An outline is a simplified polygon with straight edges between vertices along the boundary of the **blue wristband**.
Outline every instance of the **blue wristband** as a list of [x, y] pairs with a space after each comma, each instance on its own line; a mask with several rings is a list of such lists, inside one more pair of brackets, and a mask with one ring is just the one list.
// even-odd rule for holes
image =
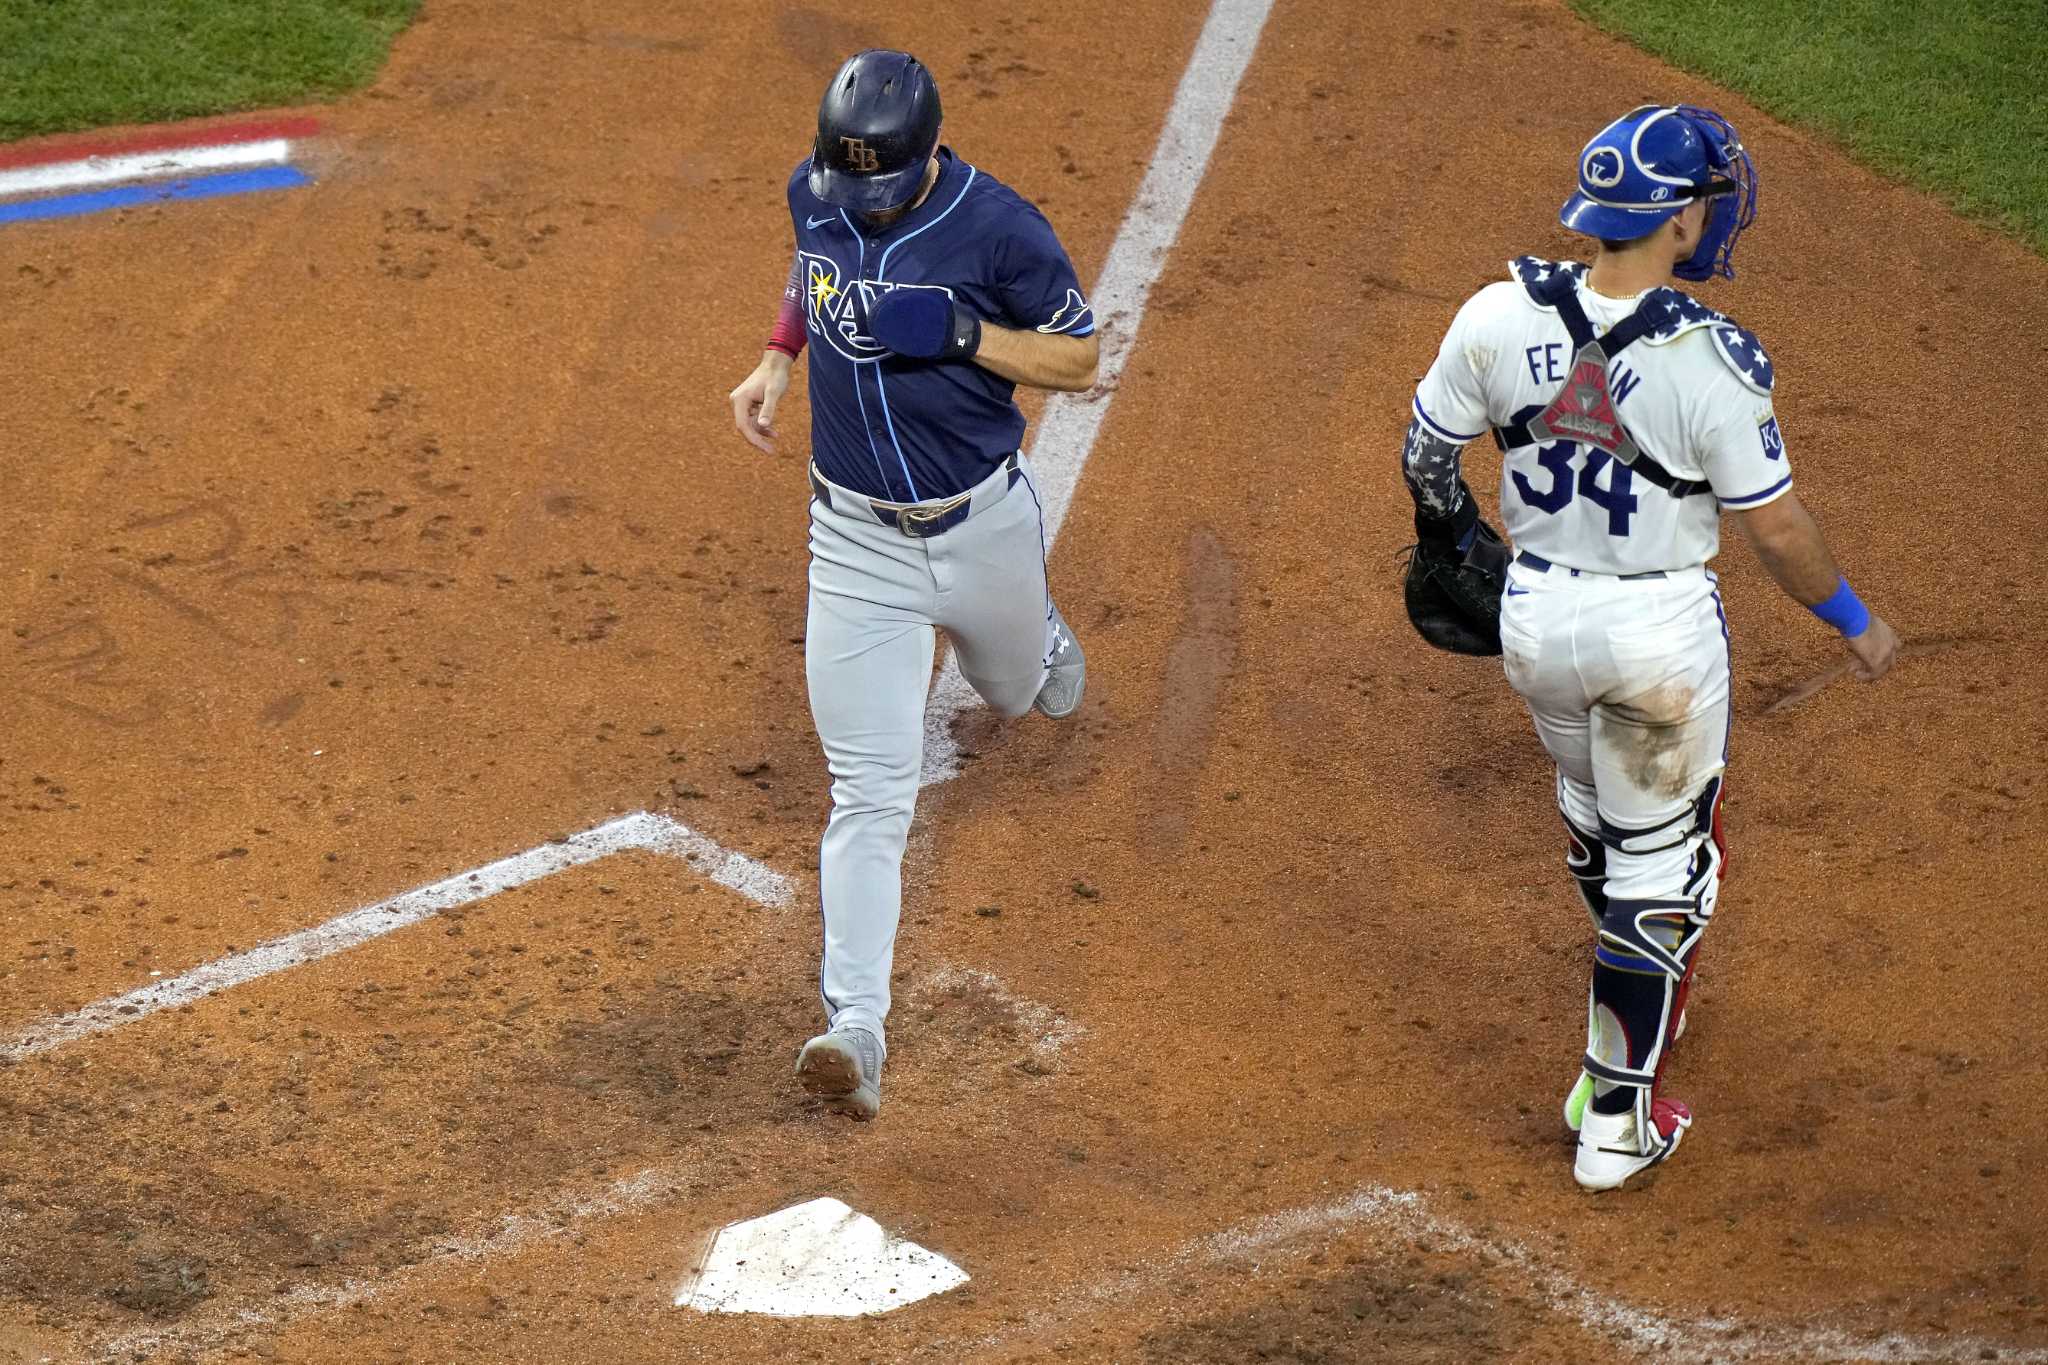
[[1808, 608], [1813, 614], [1830, 625], [1846, 638], [1857, 637], [1870, 627], [1870, 613], [1843, 577], [1832, 595], [1824, 601]]

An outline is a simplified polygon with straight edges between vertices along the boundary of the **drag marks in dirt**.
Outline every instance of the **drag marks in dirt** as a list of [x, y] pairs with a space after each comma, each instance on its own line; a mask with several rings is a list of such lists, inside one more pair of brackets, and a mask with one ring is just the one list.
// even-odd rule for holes
[[[289, 569], [240, 565], [236, 557], [248, 538], [240, 515], [222, 498], [204, 498], [182, 503], [165, 512], [131, 518], [103, 537], [99, 557], [68, 576], [49, 575], [73, 587], [62, 614], [48, 626], [15, 628], [18, 667], [31, 678], [23, 693], [51, 706], [116, 730], [139, 729], [165, 717], [169, 703], [158, 664], [146, 647], [151, 637], [182, 626], [195, 632], [215, 648], [278, 649], [294, 641], [305, 614], [327, 605]], [[116, 631], [106, 610], [119, 595], [141, 604], [155, 621], [139, 630]], [[118, 414], [127, 410], [128, 394], [103, 391], [87, 399], [88, 420], [112, 421], [118, 433], [122, 418], [95, 415], [103, 405]]]
[[793, 892], [787, 879], [743, 854], [726, 849], [667, 816], [638, 812], [342, 915], [324, 923], [40, 1023], [0, 1047], [0, 1057], [18, 1060], [139, 1020], [164, 1009], [177, 1008], [272, 973], [314, 962], [453, 909], [577, 866], [627, 850], [643, 850], [688, 861], [713, 881], [764, 907], [781, 908], [789, 905]]
[[[1080, 394], [1055, 393], [1046, 404], [1030, 454], [1042, 507], [1043, 533], [1048, 555], [1056, 540], [1077, 485], [1114, 398], [1141, 325], [1149, 295], [1181, 231], [1270, 12], [1273, 0], [1215, 0], [1177, 89], [1140, 185], [1090, 294], [1102, 341], [1096, 388]], [[928, 702], [921, 784], [928, 787], [957, 777], [962, 755], [953, 733], [953, 723], [976, 699], [950, 652]]]
[[[1212, 1300], [1189, 1305], [1190, 1316], [1149, 1332], [1140, 1343], [1144, 1365], [1234, 1365], [1246, 1361], [1346, 1362], [1399, 1361], [1406, 1365], [1465, 1365], [1471, 1361], [1512, 1359], [1519, 1352], [1536, 1359], [1529, 1339], [1543, 1328], [1541, 1310], [1524, 1296], [1496, 1292], [1477, 1271], [1453, 1258], [1397, 1246], [1375, 1246], [1342, 1257], [1342, 1269], [1319, 1269], [1334, 1258], [1313, 1251], [1302, 1256], [1304, 1274], [1243, 1304], [1219, 1304]], [[1589, 1341], [1583, 1358], [1592, 1358], [1600, 1348]]]
[[778, 11], [775, 22], [776, 36], [785, 52], [824, 79], [843, 61], [848, 53], [880, 45], [880, 40], [867, 25], [821, 8], [810, 6], [798, 6]]
[[1202, 526], [1191, 535], [1188, 550], [1187, 605], [1180, 632], [1167, 654], [1162, 695], [1154, 732], [1153, 761], [1160, 798], [1149, 818], [1151, 840], [1164, 851], [1178, 850], [1187, 840], [1194, 801], [1214, 736], [1216, 711], [1236, 664], [1239, 624], [1235, 562], [1215, 532]]
[[416, 282], [431, 279], [443, 266], [477, 264], [501, 271], [521, 271], [545, 258], [564, 229], [589, 228], [614, 219], [623, 212], [621, 205], [585, 198], [570, 200], [544, 196], [530, 201], [498, 185], [480, 187], [459, 210], [442, 216], [427, 208], [412, 206], [384, 209], [376, 251], [377, 269], [390, 278]]

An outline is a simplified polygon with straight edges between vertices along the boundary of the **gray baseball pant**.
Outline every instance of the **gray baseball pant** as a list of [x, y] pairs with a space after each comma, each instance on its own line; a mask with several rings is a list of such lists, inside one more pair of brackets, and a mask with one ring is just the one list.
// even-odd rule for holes
[[935, 627], [946, 630], [965, 680], [999, 713], [1014, 718], [1029, 709], [1045, 680], [1051, 609], [1046, 583], [1042, 513], [1028, 461], [1016, 455], [970, 491], [966, 519], [935, 535], [919, 539], [884, 521], [866, 497], [824, 481], [813, 470], [806, 667], [811, 710], [832, 778], [832, 810], [820, 850], [820, 890], [825, 935], [819, 988], [830, 1028], [868, 1028], [880, 1039], [890, 1006], [890, 977], [901, 906], [901, 864], [920, 778], [924, 714], [935, 661]]

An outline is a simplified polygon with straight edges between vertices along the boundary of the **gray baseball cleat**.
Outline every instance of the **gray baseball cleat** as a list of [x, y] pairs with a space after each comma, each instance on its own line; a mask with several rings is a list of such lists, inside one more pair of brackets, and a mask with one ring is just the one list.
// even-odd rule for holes
[[829, 1110], [863, 1120], [873, 1120], [879, 1112], [879, 1084], [884, 1053], [880, 1039], [866, 1029], [850, 1028], [831, 1031], [809, 1040], [800, 1053], [795, 1070], [806, 1093], [823, 1100]]
[[1072, 715], [1081, 703], [1085, 688], [1086, 662], [1081, 646], [1055, 605], [1051, 615], [1052, 642], [1047, 659], [1048, 674], [1038, 693], [1034, 704], [1037, 710], [1049, 718], [1062, 719]]

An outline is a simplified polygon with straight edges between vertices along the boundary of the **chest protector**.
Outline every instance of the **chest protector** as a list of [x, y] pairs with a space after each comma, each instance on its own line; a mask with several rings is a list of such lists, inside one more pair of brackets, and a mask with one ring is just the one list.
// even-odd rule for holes
[[1542, 306], [1554, 308], [1567, 329], [1574, 354], [1569, 375], [1561, 388], [1541, 412], [1525, 421], [1494, 428], [1495, 440], [1503, 451], [1533, 445], [1570, 441], [1598, 449], [1678, 499], [1709, 491], [1707, 482], [1676, 478], [1639, 447], [1622, 422], [1609, 388], [1608, 366], [1617, 355], [1670, 321], [1667, 306], [1654, 296], [1643, 299], [1635, 311], [1598, 337], [1577, 296], [1577, 275], [1560, 270], [1550, 278], [1526, 285], [1530, 297]]

